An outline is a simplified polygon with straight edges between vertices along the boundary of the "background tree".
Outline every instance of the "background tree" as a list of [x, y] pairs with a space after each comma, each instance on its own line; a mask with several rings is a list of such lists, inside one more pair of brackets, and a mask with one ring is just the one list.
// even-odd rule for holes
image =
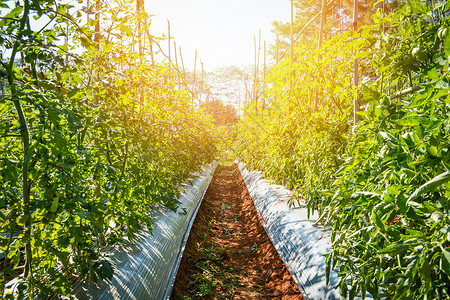
[[229, 125], [228, 126], [235, 124], [239, 120], [236, 113], [236, 109], [232, 105], [226, 104], [219, 100], [214, 99], [205, 103], [205, 107], [208, 113], [214, 117], [216, 127], [217, 126]]

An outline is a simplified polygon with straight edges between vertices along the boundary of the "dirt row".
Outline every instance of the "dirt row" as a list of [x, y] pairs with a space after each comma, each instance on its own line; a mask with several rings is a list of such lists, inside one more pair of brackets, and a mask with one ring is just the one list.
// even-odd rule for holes
[[190, 234], [173, 289], [171, 299], [303, 299], [299, 290], [272, 244], [260, 222], [252, 200], [236, 164], [228, 166], [219, 165], [215, 172], [212, 182], [206, 193]]

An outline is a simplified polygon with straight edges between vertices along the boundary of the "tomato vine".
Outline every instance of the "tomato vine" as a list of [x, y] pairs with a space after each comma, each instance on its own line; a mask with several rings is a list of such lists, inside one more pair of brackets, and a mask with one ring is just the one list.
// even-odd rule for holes
[[[54, 294], [69, 295], [72, 280], [90, 278], [94, 280], [111, 278], [114, 270], [107, 258], [102, 256], [102, 249], [112, 243], [126, 239], [133, 241], [134, 234], [144, 225], [152, 229], [151, 209], [158, 205], [164, 205], [176, 210], [179, 184], [186, 180], [200, 165], [211, 160], [215, 152], [215, 137], [212, 121], [201, 108], [192, 105], [191, 92], [176, 84], [178, 74], [169, 64], [153, 63], [146, 58], [150, 56], [148, 44], [136, 49], [139, 39], [149, 30], [145, 12], [136, 12], [131, 2], [119, 2], [114, 5], [101, 2], [82, 8], [54, 1], [23, 0], [17, 2], [1, 1], [2, 11], [0, 17], [1, 74], [6, 77], [5, 89], [0, 99], [0, 233], [0, 250], [5, 258], [1, 261], [2, 274], [0, 289], [4, 297], [14, 297], [5, 293], [6, 283], [23, 270], [18, 291], [24, 297], [44, 297]], [[82, 21], [86, 16], [82, 11], [94, 11], [86, 24]], [[95, 32], [96, 24], [101, 24], [102, 32]], [[141, 28], [138, 35], [132, 28]]]
[[[327, 256], [328, 269], [337, 268], [341, 279], [339, 286], [342, 295], [349, 299], [369, 293], [376, 299], [447, 299], [450, 285], [449, 190], [449, 130], [448, 121], [449, 67], [448, 1], [410, 1], [378, 2], [374, 7], [371, 24], [360, 28], [357, 32], [342, 32], [327, 39], [319, 50], [309, 44], [297, 44], [294, 63], [287, 58], [271, 68], [265, 98], [268, 104], [263, 114], [255, 115], [254, 102], [249, 105], [233, 136], [236, 141], [234, 152], [241, 160], [263, 171], [267, 176], [295, 190], [291, 205], [305, 202], [309, 209], [317, 209], [321, 215], [318, 223], [332, 227], [332, 250]], [[358, 95], [362, 108], [358, 125], [353, 124], [352, 101]], [[351, 64], [356, 59], [360, 60], [360, 86], [352, 86], [353, 71]], [[313, 104], [317, 98], [318, 104], [317, 112]]]

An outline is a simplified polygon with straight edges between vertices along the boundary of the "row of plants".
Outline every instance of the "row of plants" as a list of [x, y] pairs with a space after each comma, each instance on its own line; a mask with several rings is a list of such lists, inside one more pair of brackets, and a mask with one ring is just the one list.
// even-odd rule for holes
[[51, 295], [70, 295], [73, 280], [96, 279], [111, 279], [114, 271], [107, 257], [102, 256], [102, 249], [115, 242], [133, 241], [134, 234], [143, 226], [152, 227], [152, 209], [159, 204], [175, 210], [177, 206], [178, 186], [203, 164], [214, 158], [216, 140], [212, 118], [207, 116], [204, 110], [192, 104], [191, 92], [176, 84], [178, 75], [169, 64], [149, 62], [150, 53], [148, 16], [129, 1], [82, 3], [74, 6], [57, 1], [24, 0], [15, 2], [1, 0], [0, 5], [0, 69], [5, 88], [0, 97], [0, 227], [1, 279], [0, 290], [3, 298], [14, 298], [13, 294], [5, 294], [10, 280], [18, 275], [18, 287], [19, 297], [39, 298]]
[[[353, 41], [351, 34], [342, 34], [324, 42], [320, 50], [301, 44], [296, 50], [296, 55], [300, 58], [296, 62], [286, 59], [272, 67], [266, 78], [268, 85], [261, 97], [266, 99], [265, 110], [255, 115], [254, 103], [250, 103], [234, 132], [235, 152], [239, 159], [248, 163], [251, 167], [263, 170], [266, 175], [300, 193], [312, 201], [316, 198], [318, 189], [324, 188], [330, 184], [330, 176], [340, 160], [339, 156], [345, 151], [346, 135], [350, 125], [353, 107], [352, 100], [356, 92], [348, 75], [351, 71], [353, 58], [352, 51], [353, 47], [362, 47], [362, 41]], [[317, 61], [320, 52], [322, 59]]]
[[[380, 8], [374, 11], [372, 24], [353, 32], [338, 34], [328, 39], [318, 51], [301, 45], [296, 48], [296, 62], [285, 60], [271, 69], [271, 88], [265, 97], [268, 104], [264, 114], [254, 115], [254, 107], [246, 109], [244, 118], [238, 125], [234, 137], [242, 147], [235, 146], [235, 154], [243, 161], [264, 171], [266, 175], [296, 191], [298, 196], [304, 199], [310, 210], [317, 209], [320, 214], [319, 223], [332, 227], [332, 248], [327, 257], [328, 270], [336, 268], [341, 278], [339, 288], [343, 296], [352, 299], [358, 295], [364, 298], [367, 293], [376, 299], [448, 299], [450, 284], [450, 225], [449, 112], [448, 95], [450, 90], [448, 72], [450, 49], [448, 6], [447, 1], [427, 1], [410, 0], [396, 2], [395, 9], [384, 10]], [[353, 100], [357, 95], [362, 108], [357, 125], [353, 123]], [[359, 60], [360, 84], [357, 88], [352, 84], [353, 62]], [[300, 198], [292, 197], [292, 205]], [[395, 93], [409, 89], [400, 95]]]

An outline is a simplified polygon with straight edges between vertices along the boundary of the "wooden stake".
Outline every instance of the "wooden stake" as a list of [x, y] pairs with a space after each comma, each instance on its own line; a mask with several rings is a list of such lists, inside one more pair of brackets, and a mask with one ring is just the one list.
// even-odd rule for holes
[[[176, 69], [179, 70], [177, 58], [177, 50], [176, 43], [175, 41], [173, 42], [174, 48], [175, 64]], [[180, 78], [179, 73], [180, 73], [178, 70], [177, 74], [177, 78], [178, 86], [180, 86]]]
[[247, 103], [251, 98], [250, 91], [248, 85], [248, 78], [246, 75], [244, 82], [246, 91], [244, 103], [244, 110], [246, 107]]
[[[291, 64], [295, 63], [294, 62], [294, 9], [293, 0], [291, 0], [291, 26], [290, 31], [291, 29], [290, 36], [290, 44], [291, 60]], [[296, 83], [295, 81], [296, 81], [295, 71], [294, 67], [292, 67], [290, 83], [290, 89], [292, 90]]]
[[294, 28], [294, 9], [293, 0], [291, 0], [291, 24], [290, 31], [291, 51], [291, 61], [293, 62], [294, 53], [294, 49], [293, 45], [294, 39], [293, 37], [294, 33], [293, 34]]
[[195, 79], [196, 70], [197, 56], [197, 51], [196, 49], [195, 54], [194, 69], [194, 77]]
[[279, 34], [277, 33], [276, 48], [276, 62], [278, 65], [279, 57]]
[[193, 77], [193, 90], [197, 98], [197, 94], [195, 90], [196, 82], [196, 71], [197, 55], [197, 49], [195, 52], [194, 70]]
[[[141, 18], [142, 17], [138, 16], [138, 48], [139, 50], [140, 60], [142, 63], [142, 56], [143, 52], [141, 38], [142, 35], [141, 34], [142, 29], [141, 28]], [[136, 10], [138, 15], [139, 15], [144, 8], [143, 7], [144, 5], [143, 0], [136, 0]]]
[[265, 103], [265, 97], [266, 79], [266, 41], [264, 41], [264, 61], [263, 78], [263, 101], [262, 105], [261, 114], [263, 115]]
[[[142, 44], [143, 51], [145, 51], [146, 47], [146, 36], [145, 31], [144, 31], [141, 33], [141, 37], [143, 36], [143, 38], [141, 38]], [[144, 28], [143, 30], [146, 30], [148, 28], [147, 23], [147, 19], [145, 19], [144, 22]]]
[[168, 24], [168, 53], [169, 65], [171, 61], [171, 50], [170, 35], [170, 22], [171, 21], [167, 20]]
[[252, 93], [253, 93], [252, 97], [255, 102], [256, 102], [256, 90], [257, 72], [257, 49], [256, 38], [254, 35], [254, 52], [255, 50], [254, 57], [254, 76], [253, 85], [253, 89]]
[[175, 63], [175, 64], [178, 68], [177, 53], [176, 43], [174, 40], [173, 44], [174, 48]]
[[151, 59], [152, 65], [154, 65], [154, 57], [153, 48], [153, 44], [152, 40], [149, 41], [150, 43]]
[[87, 23], [89, 23], [89, 18], [91, 13], [90, 6], [90, 0], [87, 0], [87, 12], [86, 16], [87, 20], [86, 18]]
[[321, 9], [320, 27], [319, 31], [318, 48], [319, 49], [321, 48], [323, 32], [324, 18], [325, 12], [324, 14], [326, 7], [325, 8], [326, 1], [324, 0], [322, 0]]
[[179, 52], [182, 64], [183, 72], [184, 77], [186, 78], [186, 73], [183, 59], [182, 54], [181, 47], [179, 47]]
[[[326, 1], [324, 0], [322, 0], [321, 11], [320, 26], [319, 30], [318, 47], [319, 51], [320, 51], [321, 46], [322, 42], [323, 30], [325, 10], [326, 6], [325, 7]], [[317, 112], [318, 108], [318, 92], [317, 87], [315, 93], [314, 107], [314, 111]], [[318, 61], [322, 60], [321, 59], [321, 57], [320, 52], [319, 52]]]
[[100, 26], [100, 16], [99, 12], [100, 8], [100, 0], [96, 0], [96, 5], [95, 20], [96, 20], [94, 36], [94, 41], [96, 49], [99, 50], [99, 44]]
[[200, 95], [200, 99], [202, 98], [204, 83], [204, 66], [202, 61], [200, 61], [202, 70], [201, 82]]
[[[150, 34], [149, 29], [148, 27], [147, 29], [147, 35], [149, 42], [151, 55], [151, 59], [152, 65], [154, 65], [154, 61], [153, 44], [153, 40], [151, 35]], [[149, 27], [151, 26], [151, 20], [150, 23]]]
[[241, 103], [241, 92], [239, 88], [238, 95], [238, 111], [240, 115]]
[[[358, 12], [358, 0], [354, 0], [353, 22], [353, 30], [357, 32]], [[360, 110], [359, 104], [358, 93], [357, 94], [354, 100], [354, 123], [357, 124], [359, 120], [357, 112]], [[357, 88], [359, 84], [358, 63], [358, 59], [355, 59], [354, 64], [354, 86], [357, 90]], [[354, 55], [356, 55], [355, 51], [354, 50]]]
[[256, 115], [258, 112], [258, 101], [259, 83], [259, 65], [260, 59], [261, 41], [261, 30], [260, 28], [259, 33], [258, 50], [257, 55], [256, 80], [256, 86], [255, 105], [255, 109]]

